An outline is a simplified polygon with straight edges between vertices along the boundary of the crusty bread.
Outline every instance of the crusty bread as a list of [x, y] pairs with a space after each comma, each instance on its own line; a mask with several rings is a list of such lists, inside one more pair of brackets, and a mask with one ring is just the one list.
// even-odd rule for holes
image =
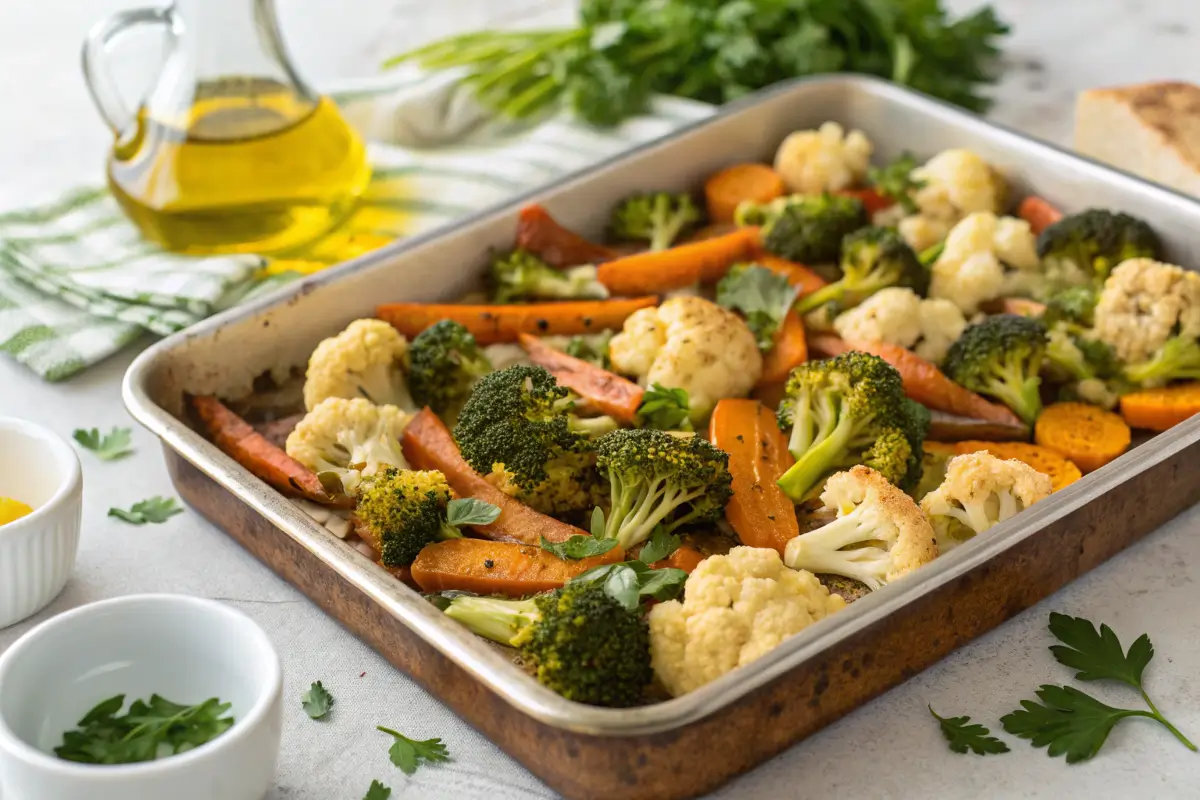
[[1192, 195], [1200, 196], [1200, 86], [1179, 82], [1157, 82], [1124, 87], [1087, 90], [1079, 96], [1076, 107], [1075, 148], [1081, 153]]

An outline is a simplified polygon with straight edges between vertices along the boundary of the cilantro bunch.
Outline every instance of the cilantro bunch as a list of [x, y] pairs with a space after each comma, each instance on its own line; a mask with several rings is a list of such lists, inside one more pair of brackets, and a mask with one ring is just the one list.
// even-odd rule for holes
[[978, 90], [994, 80], [998, 39], [1009, 31], [990, 6], [953, 21], [937, 0], [582, 0], [578, 28], [535, 31], [484, 31], [452, 37], [394, 57], [385, 66], [408, 62], [431, 70], [467, 68], [467, 81], [484, 104], [509, 117], [522, 118], [565, 105], [589, 123], [608, 127], [642, 111], [652, 93], [665, 93], [713, 103], [725, 103], [780, 81], [807, 75], [843, 71], [881, 76], [975, 111], [985, 111], [990, 103]]

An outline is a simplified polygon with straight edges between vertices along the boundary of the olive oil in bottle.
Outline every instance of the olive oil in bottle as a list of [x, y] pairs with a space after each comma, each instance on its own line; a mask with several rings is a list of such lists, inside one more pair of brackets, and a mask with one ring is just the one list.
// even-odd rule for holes
[[109, 185], [127, 214], [147, 237], [172, 250], [191, 254], [279, 252], [314, 240], [337, 225], [350, 211], [371, 176], [363, 144], [328, 97], [309, 98], [281, 82], [267, 78], [217, 78], [197, 83], [191, 105], [173, 118], [160, 118], [143, 106], [130, 129], [117, 140], [108, 163]]

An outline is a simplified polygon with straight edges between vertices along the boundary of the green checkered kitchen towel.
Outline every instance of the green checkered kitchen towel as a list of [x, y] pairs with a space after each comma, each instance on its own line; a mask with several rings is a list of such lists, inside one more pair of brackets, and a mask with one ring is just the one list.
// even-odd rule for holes
[[711, 106], [672, 98], [658, 98], [648, 114], [605, 132], [589, 128], [562, 115], [533, 126], [518, 126], [488, 117], [454, 76], [398, 72], [330, 92], [368, 141], [374, 174], [359, 209], [340, 227], [292, 260], [272, 262], [256, 256], [192, 257], [168, 253], [141, 239], [106, 190], [92, 186], [74, 188], [37, 207], [0, 213], [0, 348], [47, 380], [63, 380], [114, 353], [145, 333], [164, 336], [299, 276], [380, 246], [393, 239], [430, 229], [666, 133], [712, 112]]

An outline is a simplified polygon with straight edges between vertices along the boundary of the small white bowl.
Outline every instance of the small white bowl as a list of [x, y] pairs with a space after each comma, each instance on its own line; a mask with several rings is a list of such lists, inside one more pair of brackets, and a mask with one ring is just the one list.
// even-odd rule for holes
[[[269, 790], [276, 769], [282, 722], [280, 661], [264, 631], [242, 613], [219, 602], [184, 595], [133, 595], [99, 602], [63, 613], [29, 631], [0, 656], [0, 798], [12, 800], [259, 800]], [[81, 764], [58, 759], [52, 752], [86, 712], [105, 699], [124, 693], [127, 704], [155, 693], [175, 702], [193, 704], [214, 697], [232, 704], [233, 726], [217, 738], [192, 750], [150, 762], [107, 766]]]
[[82, 503], [82, 481], [79, 459], [68, 442], [55, 433], [20, 419], [0, 417], [0, 496], [7, 496], [33, 507], [34, 512], [20, 519], [0, 526], [0, 628], [15, 624], [42, 609], [60, 593], [74, 566], [79, 540]]

